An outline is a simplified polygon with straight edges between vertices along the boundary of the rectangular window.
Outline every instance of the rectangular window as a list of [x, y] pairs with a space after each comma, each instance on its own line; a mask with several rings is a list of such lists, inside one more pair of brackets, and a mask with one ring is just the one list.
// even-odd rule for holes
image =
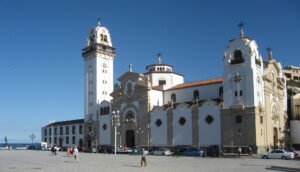
[[66, 126], [66, 133], [68, 136], [69, 132], [69, 126]]
[[49, 144], [53, 143], [51, 141], [51, 137], [49, 137]]
[[47, 129], [45, 127], [44, 132], [44, 136], [47, 136]]
[[235, 95], [237, 98], [237, 91], [235, 91]]
[[57, 144], [57, 139], [58, 138], [54, 137], [54, 144]]
[[69, 137], [67, 135], [66, 140], [66, 144], [69, 144]]
[[239, 123], [237, 124], [242, 123], [242, 116], [241, 115], [237, 115], [236, 118], [236, 123]]
[[54, 135], [57, 135], [57, 128], [54, 128]]
[[45, 142], [47, 142], [47, 138], [45, 136], [44, 141]]
[[49, 128], [49, 133], [50, 137], [52, 134], [52, 130], [53, 129]]
[[75, 128], [76, 130], [76, 126], [72, 126], [72, 134], [75, 134], [76, 133]]
[[82, 134], [83, 132], [83, 126], [81, 124], [79, 127], [79, 134]]
[[166, 80], [159, 80], [159, 85], [166, 85]]
[[60, 135], [63, 135], [63, 127], [60, 127]]
[[242, 90], [240, 90], [240, 96], [244, 95], [243, 94]]
[[75, 144], [75, 136], [73, 136], [72, 139], [72, 144]]

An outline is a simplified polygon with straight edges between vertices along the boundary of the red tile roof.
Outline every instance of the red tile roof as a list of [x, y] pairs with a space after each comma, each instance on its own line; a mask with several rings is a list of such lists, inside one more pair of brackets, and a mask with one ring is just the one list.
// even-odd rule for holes
[[211, 78], [213, 79], [202, 80], [198, 81], [188, 82], [180, 84], [177, 85], [167, 90], [183, 89], [182, 88], [192, 87], [196, 86], [205, 85], [214, 84], [223, 82], [223, 78]]

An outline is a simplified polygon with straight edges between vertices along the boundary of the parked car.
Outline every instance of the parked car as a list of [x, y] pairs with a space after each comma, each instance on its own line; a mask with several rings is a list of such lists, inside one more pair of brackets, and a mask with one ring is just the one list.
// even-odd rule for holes
[[284, 150], [288, 152], [290, 152], [294, 153], [294, 156], [298, 156], [298, 154], [294, 148], [285, 148]]
[[98, 147], [98, 152], [101, 153], [114, 153], [114, 146], [108, 145], [103, 145]]
[[221, 146], [217, 145], [212, 145], [206, 148], [206, 155], [209, 156], [214, 157], [218, 157], [223, 156], [223, 152]]
[[265, 159], [294, 159], [294, 153], [285, 151], [284, 149], [276, 149], [274, 150], [270, 153], [269, 153], [262, 155], [262, 158]]
[[184, 151], [183, 154], [183, 155], [188, 156], [194, 156], [203, 157], [204, 153], [204, 150], [201, 148], [193, 147], [191, 148], [190, 148]]
[[152, 154], [155, 155], [166, 155], [167, 156], [172, 155], [172, 151], [171, 153], [170, 149], [166, 148], [158, 148], [154, 150]]

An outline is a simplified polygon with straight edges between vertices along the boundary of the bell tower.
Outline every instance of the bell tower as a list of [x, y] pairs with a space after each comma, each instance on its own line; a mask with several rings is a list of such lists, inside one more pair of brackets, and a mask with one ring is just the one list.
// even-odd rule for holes
[[263, 61], [261, 55], [259, 54], [258, 47], [255, 41], [245, 35], [243, 29], [243, 23], [239, 24], [240, 30], [240, 34], [239, 38], [235, 39], [229, 41], [227, 48], [225, 49], [223, 62], [224, 66], [224, 72], [223, 74], [224, 80], [223, 84], [224, 90], [228, 90], [224, 94], [224, 108], [230, 108], [236, 106], [243, 106], [248, 107], [259, 106], [263, 106], [264, 102], [263, 81]]
[[86, 47], [82, 49], [82, 56], [84, 60], [84, 117], [85, 121], [92, 120], [96, 120], [98, 106], [101, 102], [105, 100], [109, 102], [113, 98], [109, 95], [113, 90], [113, 63], [115, 56], [115, 48], [112, 47], [112, 43], [109, 31], [107, 28], [101, 25], [99, 19], [96, 25], [91, 31], [87, 39]]
[[263, 72], [263, 61], [261, 55], [259, 54], [258, 47], [255, 41], [244, 34], [242, 23], [239, 25], [240, 29], [240, 33], [238, 38], [229, 41], [224, 53], [223, 65], [224, 67], [223, 80], [223, 87], [224, 91], [223, 98], [224, 103], [221, 109], [221, 121], [222, 143], [224, 145], [230, 145], [231, 147], [248, 146], [264, 147], [264, 140], [261, 131], [265, 126], [260, 122], [264, 115], [263, 111], [265, 102]]

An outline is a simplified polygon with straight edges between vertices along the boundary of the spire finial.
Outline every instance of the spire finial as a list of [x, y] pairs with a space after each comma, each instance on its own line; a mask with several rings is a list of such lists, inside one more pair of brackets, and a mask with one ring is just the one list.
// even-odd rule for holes
[[97, 25], [100, 26], [101, 25], [100, 20], [100, 16], [97, 20]]
[[161, 64], [161, 53], [158, 53], [157, 56], [157, 63], [160, 64]]
[[243, 26], [244, 28], [244, 23], [242, 22], [241, 21], [238, 25], [238, 26], [240, 29], [240, 38], [243, 38], [244, 37]]
[[272, 60], [273, 59], [272, 54], [272, 50], [269, 46], [266, 50], [268, 51], [268, 60]]
[[134, 65], [130, 64], [129, 65], [129, 72], [132, 72], [132, 66]]

